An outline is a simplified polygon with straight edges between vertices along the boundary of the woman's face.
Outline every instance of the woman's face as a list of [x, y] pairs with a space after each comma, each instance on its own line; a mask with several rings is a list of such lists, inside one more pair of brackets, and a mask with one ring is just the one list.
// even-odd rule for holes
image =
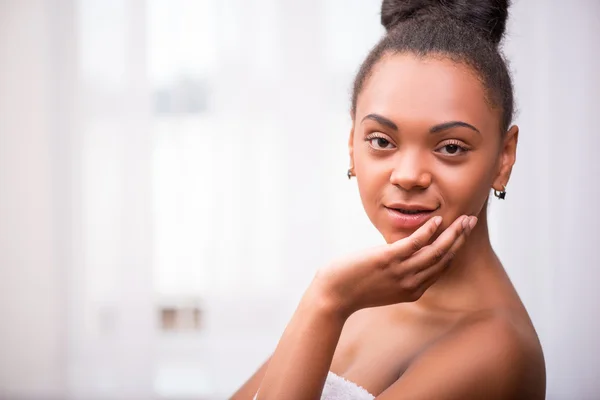
[[501, 111], [489, 108], [483, 85], [469, 67], [443, 58], [420, 58], [407, 53], [383, 57], [374, 67], [358, 97], [349, 146], [351, 160], [364, 207], [371, 221], [389, 243], [408, 236], [427, 220], [437, 214], [443, 217], [442, 229], [461, 215], [479, 215], [492, 188], [501, 189], [508, 181], [515, 156], [518, 130], [515, 126], [503, 138], [499, 131]]

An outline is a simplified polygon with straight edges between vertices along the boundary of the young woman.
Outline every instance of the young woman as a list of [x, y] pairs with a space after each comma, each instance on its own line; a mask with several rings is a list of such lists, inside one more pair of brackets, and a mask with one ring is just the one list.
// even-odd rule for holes
[[231, 399], [287, 400], [292, 399], [524, 399], [533, 400], [545, 398], [545, 364], [539, 340], [527, 312], [490, 244], [486, 212], [490, 191], [503, 200], [516, 156], [518, 128], [511, 124], [513, 113], [512, 81], [498, 46], [504, 34], [509, 0], [383, 0], [381, 21], [388, 32], [367, 56], [355, 80], [351, 112], [353, 124], [349, 139], [350, 168], [347, 176], [356, 178], [365, 212], [388, 243], [338, 260], [319, 270], [302, 298], [273, 355]]

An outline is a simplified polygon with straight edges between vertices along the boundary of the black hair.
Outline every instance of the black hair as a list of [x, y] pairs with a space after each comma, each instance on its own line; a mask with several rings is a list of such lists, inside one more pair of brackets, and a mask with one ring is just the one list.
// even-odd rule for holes
[[383, 0], [381, 11], [381, 22], [387, 31], [385, 35], [371, 51], [361, 66], [354, 82], [352, 97], [352, 115], [355, 116], [357, 99], [372, 71], [375, 64], [384, 56], [390, 54], [411, 53], [421, 57], [431, 56], [448, 58], [455, 62], [465, 64], [472, 68], [486, 89], [486, 99], [492, 108], [499, 108], [501, 112], [501, 127], [502, 133], [507, 131], [512, 121], [514, 110], [513, 87], [506, 61], [499, 48], [504, 35], [508, 14], [509, 0]]

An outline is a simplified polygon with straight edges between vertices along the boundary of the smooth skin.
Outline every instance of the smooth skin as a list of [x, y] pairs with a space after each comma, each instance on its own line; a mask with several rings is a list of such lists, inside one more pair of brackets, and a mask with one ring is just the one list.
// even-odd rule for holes
[[[285, 399], [319, 399], [329, 370], [363, 387], [379, 399], [523, 399], [545, 399], [545, 364], [539, 340], [527, 312], [490, 244], [486, 212], [490, 189], [502, 190], [509, 180], [516, 157], [518, 129], [515, 125], [502, 135], [500, 131], [501, 112], [492, 106], [483, 85], [471, 68], [442, 57], [418, 57], [409, 53], [384, 56], [374, 68], [359, 96], [349, 141], [349, 154], [363, 205], [370, 220], [386, 239], [386, 244], [335, 261], [319, 270], [302, 298], [273, 355], [231, 399], [252, 399], [258, 390], [258, 400]], [[425, 205], [435, 210], [429, 220], [416, 230], [401, 230], [391, 223], [385, 206], [394, 202]]]

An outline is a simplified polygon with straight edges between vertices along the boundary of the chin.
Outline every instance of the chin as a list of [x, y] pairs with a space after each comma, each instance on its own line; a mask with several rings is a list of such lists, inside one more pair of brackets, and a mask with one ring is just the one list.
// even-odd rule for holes
[[410, 236], [428, 222], [433, 216], [440, 215], [439, 212], [423, 213], [419, 213], [410, 215], [406, 215], [395, 211], [384, 208], [381, 208], [378, 213], [375, 226], [386, 241], [388, 243], [392, 243]]
[[384, 235], [384, 238], [387, 244], [390, 244], [406, 238], [411, 235], [408, 232], [407, 234], [401, 233], [394, 233], [392, 234]]
[[392, 230], [388, 230], [390, 229], [386, 230], [379, 230], [379, 231], [387, 243], [390, 244], [402, 239], [409, 237], [416, 229], [410, 231]]

